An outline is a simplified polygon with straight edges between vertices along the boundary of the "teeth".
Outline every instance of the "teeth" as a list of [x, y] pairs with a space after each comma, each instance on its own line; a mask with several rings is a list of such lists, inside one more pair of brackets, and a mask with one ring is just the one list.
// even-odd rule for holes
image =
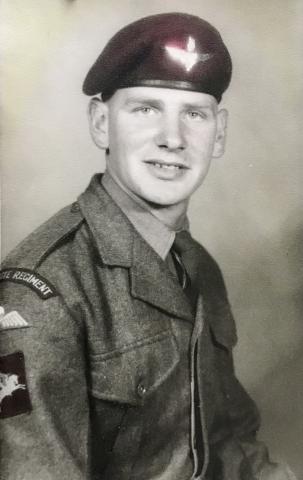
[[175, 165], [171, 165], [156, 163], [154, 163], [155, 166], [162, 169], [168, 169], [170, 170], [177, 169], [177, 170], [181, 168], [180, 166]]

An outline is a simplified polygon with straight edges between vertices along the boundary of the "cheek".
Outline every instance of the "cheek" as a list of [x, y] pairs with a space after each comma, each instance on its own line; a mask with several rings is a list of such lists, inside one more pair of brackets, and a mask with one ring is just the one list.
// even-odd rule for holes
[[215, 128], [211, 128], [202, 130], [197, 129], [188, 133], [187, 140], [187, 144], [189, 148], [193, 155], [201, 158], [207, 157], [212, 155], [215, 139]]
[[134, 130], [133, 128], [129, 128], [117, 137], [117, 144], [116, 148], [124, 155], [133, 156], [139, 155], [149, 151], [154, 144], [153, 139], [155, 134], [150, 130], [137, 128], [139, 129]]

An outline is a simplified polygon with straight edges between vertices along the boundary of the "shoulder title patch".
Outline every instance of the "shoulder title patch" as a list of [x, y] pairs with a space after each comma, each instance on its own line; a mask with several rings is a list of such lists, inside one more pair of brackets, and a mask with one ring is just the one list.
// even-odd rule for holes
[[29, 413], [32, 409], [30, 398], [26, 383], [25, 366], [24, 356], [22, 352], [15, 352], [15, 353], [3, 356], [0, 356], [0, 418], [12, 417], [24, 413]]
[[40, 275], [33, 271], [25, 268], [8, 268], [0, 271], [0, 282], [5, 281], [22, 284], [29, 287], [35, 292], [43, 299], [47, 299], [58, 295], [54, 286], [48, 281]]

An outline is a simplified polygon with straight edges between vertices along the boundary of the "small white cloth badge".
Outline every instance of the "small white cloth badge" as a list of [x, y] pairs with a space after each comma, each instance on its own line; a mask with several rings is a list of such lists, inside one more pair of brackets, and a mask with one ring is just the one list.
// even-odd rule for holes
[[0, 308], [0, 331], [12, 329], [24, 328], [29, 326], [28, 322], [16, 311], [12, 311], [6, 314], [4, 309], [1, 305]]

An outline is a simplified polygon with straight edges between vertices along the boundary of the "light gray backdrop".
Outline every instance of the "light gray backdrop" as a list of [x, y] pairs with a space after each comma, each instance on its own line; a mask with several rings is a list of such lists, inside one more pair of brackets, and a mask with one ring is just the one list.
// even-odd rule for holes
[[92, 172], [103, 170], [104, 156], [89, 139], [86, 117], [87, 98], [81, 94], [81, 84], [84, 76], [109, 37], [124, 24], [144, 15], [169, 11], [184, 11], [201, 16], [213, 23], [221, 32], [233, 56], [234, 72], [231, 88], [224, 97], [223, 104], [230, 112], [227, 152], [223, 159], [215, 160], [206, 183], [194, 197], [191, 207], [191, 224], [193, 233], [215, 256], [223, 269], [238, 326], [239, 342], [236, 352], [236, 365], [239, 376], [259, 404], [263, 418], [263, 427], [260, 437], [267, 441], [275, 458], [287, 460], [300, 476], [303, 472], [303, 337], [302, 318], [303, 294], [302, 243], [303, 231], [302, 208], [303, 204], [302, 119], [302, 88], [303, 2], [294, 0], [190, 0], [186, 2], [175, 0], [69, 0], [36, 1], [6, 0], [2, 5], [2, 27], [4, 62], [2, 72], [2, 166], [2, 255], [6, 253], [26, 235], [63, 205], [74, 200], [88, 182]]

